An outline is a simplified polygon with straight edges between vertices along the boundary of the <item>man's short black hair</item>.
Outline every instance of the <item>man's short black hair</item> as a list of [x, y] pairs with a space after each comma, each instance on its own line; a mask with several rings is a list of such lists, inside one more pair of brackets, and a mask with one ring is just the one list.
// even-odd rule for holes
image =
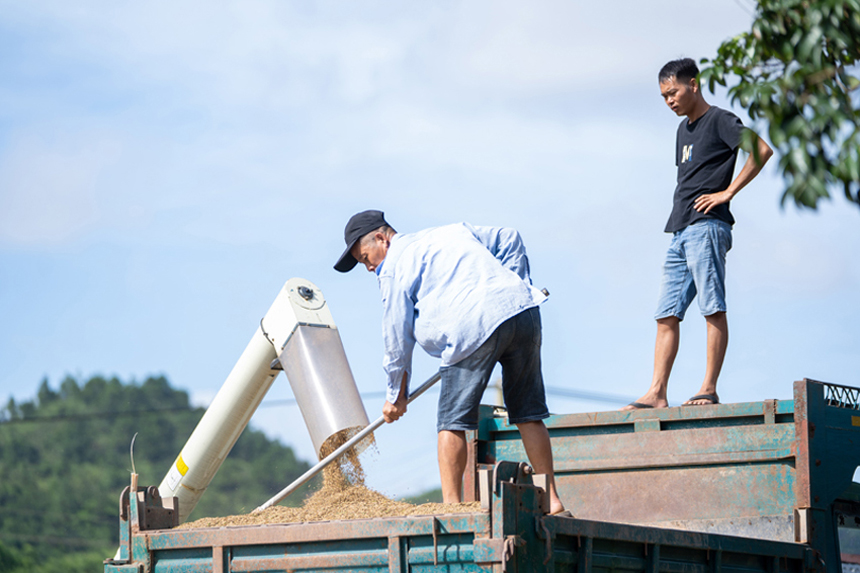
[[684, 58], [667, 62], [659, 72], [658, 79], [660, 83], [667, 81], [673, 77], [679, 82], [688, 81], [698, 76], [699, 70], [694, 60], [690, 58]]

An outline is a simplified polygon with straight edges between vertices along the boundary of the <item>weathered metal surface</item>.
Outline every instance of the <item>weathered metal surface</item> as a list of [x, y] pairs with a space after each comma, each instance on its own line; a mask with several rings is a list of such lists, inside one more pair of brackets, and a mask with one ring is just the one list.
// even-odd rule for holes
[[310, 543], [322, 539], [333, 541], [375, 538], [429, 536], [432, 540], [434, 519], [436, 523], [436, 531], [445, 534], [470, 533], [479, 536], [490, 536], [490, 519], [487, 513], [470, 513], [445, 515], [404, 517], [305, 523], [279, 524], [192, 529], [166, 530], [147, 534], [149, 548], [153, 550], [174, 550], [204, 546], [238, 546]]
[[712, 519], [675, 521], [665, 521], [650, 523], [641, 521], [640, 525], [676, 529], [683, 529], [700, 532], [711, 533], [719, 533], [734, 536], [788, 542], [795, 542], [794, 521], [792, 515], [774, 515], [770, 516], [735, 517], [720, 519]]
[[809, 557], [811, 550], [802, 545], [548, 516], [545, 490], [534, 485], [530, 470], [523, 463], [503, 462], [495, 465], [490, 486], [489, 512], [465, 514], [182, 530], [143, 531], [133, 525], [141, 518], [133, 504], [124, 523], [128, 530], [131, 552], [128, 558], [105, 563], [105, 573], [207, 573], [313, 571], [416, 573], [444, 571], [515, 573], [575, 571], [581, 573], [620, 571], [651, 573], [713, 573], [730, 572], [765, 573], [818, 573], [816, 562]]
[[490, 516], [486, 513], [478, 513], [361, 520], [176, 530], [144, 531], [139, 526], [140, 514], [133, 506], [120, 527], [131, 550], [122, 552], [119, 559], [106, 561], [105, 573], [210, 573], [310, 570], [369, 571], [432, 571], [438, 567], [453, 571], [484, 571], [484, 567], [476, 563], [474, 549], [476, 538], [488, 538], [491, 534]]
[[[664, 419], [648, 418], [653, 412], [612, 412], [586, 418], [595, 425], [581, 425], [585, 418], [565, 416], [567, 426], [552, 418], [548, 425], [553, 448], [557, 482], [562, 499], [582, 518], [638, 523], [692, 519], [717, 519], [763, 515], [790, 515], [795, 505], [793, 487], [793, 454], [794, 428], [790, 421], [765, 424], [762, 404], [718, 406], [726, 411], [724, 417], [704, 417], [703, 427], [695, 427], [686, 416], [683, 424], [664, 415]], [[487, 426], [486, 441], [478, 447], [479, 459], [526, 460], [526, 455], [514, 426], [508, 426], [504, 418], [497, 418]], [[647, 426], [649, 431], [635, 430]], [[655, 430], [658, 421], [663, 428]], [[755, 418], [749, 411], [756, 409]]]
[[[802, 530], [804, 538], [832, 572], [838, 570], [838, 548], [832, 503], [845, 493], [860, 462], [860, 390], [807, 380], [795, 383], [794, 400], [631, 411], [620, 411], [554, 416], [546, 420], [552, 442], [559, 493], [567, 506], [580, 518], [717, 532], [766, 539], [789, 541]], [[475, 452], [472, 473], [498, 460], [526, 461], [526, 456], [515, 427], [485, 407], [478, 430], [469, 434]]]
[[[830, 573], [840, 571], [840, 550], [838, 541], [837, 518], [833, 510], [834, 502], [851, 486], [853, 473], [860, 463], [860, 419], [857, 400], [860, 390], [853, 388], [805, 380], [795, 384], [797, 475], [797, 505], [799, 512], [805, 519], [803, 530], [809, 544], [818, 550]], [[843, 509], [850, 504], [838, 504]], [[851, 513], [850, 507], [846, 512]]]
[[[141, 530], [161, 529], [179, 526], [178, 498], [174, 497], [162, 498], [158, 489], [152, 485], [146, 488], [139, 488], [135, 500], [138, 505]], [[121, 493], [119, 503], [121, 520], [127, 520], [129, 513], [131, 487], [127, 486]]]
[[[784, 467], [739, 466], [729, 467], [680, 468], [674, 471], [588, 473], [577, 475], [575, 480], [560, 476], [558, 489], [566, 505], [582, 518], [630, 523], [646, 523], [706, 519], [726, 519], [741, 517], [791, 515], [793, 510], [789, 478], [791, 469]], [[774, 488], [774, 483], [789, 484]]]
[[802, 545], [655, 528], [546, 516], [541, 519], [540, 528], [542, 538], [551, 540], [551, 558], [545, 571], [570, 571], [574, 569], [579, 573], [590, 573], [594, 571], [624, 571], [650, 573], [663, 572], [717, 573], [721, 571], [801, 572], [814, 570], [809, 548]]

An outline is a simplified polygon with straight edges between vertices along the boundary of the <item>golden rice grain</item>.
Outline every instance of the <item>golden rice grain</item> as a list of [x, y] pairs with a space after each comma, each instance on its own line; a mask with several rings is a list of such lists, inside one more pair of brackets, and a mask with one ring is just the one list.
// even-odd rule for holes
[[[356, 446], [351, 448], [323, 470], [324, 484], [320, 490], [306, 500], [302, 507], [273, 506], [257, 513], [233, 516], [204, 518], [181, 525], [182, 529], [234, 526], [310, 522], [456, 513], [471, 513], [480, 511], [480, 502], [450, 504], [428, 503], [417, 506], [406, 502], [393, 500], [364, 486], [365, 475], [359, 455], [374, 443], [372, 434]], [[331, 436], [320, 449], [319, 456], [321, 460], [345, 443], [358, 432], [361, 428], [349, 428]]]

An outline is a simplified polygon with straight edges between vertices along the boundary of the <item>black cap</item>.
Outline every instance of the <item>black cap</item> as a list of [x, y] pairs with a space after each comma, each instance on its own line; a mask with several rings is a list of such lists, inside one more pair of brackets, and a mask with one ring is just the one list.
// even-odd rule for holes
[[389, 224], [385, 221], [383, 212], [376, 210], [368, 210], [353, 215], [349, 220], [344, 231], [344, 239], [346, 244], [346, 248], [344, 252], [333, 267], [340, 272], [347, 272], [354, 268], [358, 261], [352, 256], [351, 250], [355, 244], [361, 237], [378, 229]]

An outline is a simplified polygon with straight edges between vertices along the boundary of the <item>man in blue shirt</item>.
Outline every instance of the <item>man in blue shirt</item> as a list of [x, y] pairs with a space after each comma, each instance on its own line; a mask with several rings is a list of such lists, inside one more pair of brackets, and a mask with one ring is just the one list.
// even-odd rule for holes
[[346, 273], [359, 263], [378, 276], [383, 306], [384, 370], [387, 376], [387, 393], [383, 411], [385, 422], [394, 422], [406, 413], [413, 350], [416, 343], [432, 356], [441, 358], [441, 387], [437, 425], [440, 474], [444, 503], [461, 502], [461, 484], [466, 465], [467, 447], [464, 431], [477, 429], [479, 403], [496, 362], [503, 364], [503, 395], [511, 423], [517, 425], [534, 471], [548, 475], [551, 514], [563, 514], [565, 509], [556, 492], [549, 435], [542, 420], [548, 416], [540, 364], [541, 325], [538, 307], [547, 297], [530, 283], [528, 260], [519, 233], [512, 229], [473, 226], [463, 223], [428, 229], [412, 234], [398, 234], [385, 220], [381, 211], [369, 210], [352, 216], [345, 228], [346, 248], [334, 268]]

